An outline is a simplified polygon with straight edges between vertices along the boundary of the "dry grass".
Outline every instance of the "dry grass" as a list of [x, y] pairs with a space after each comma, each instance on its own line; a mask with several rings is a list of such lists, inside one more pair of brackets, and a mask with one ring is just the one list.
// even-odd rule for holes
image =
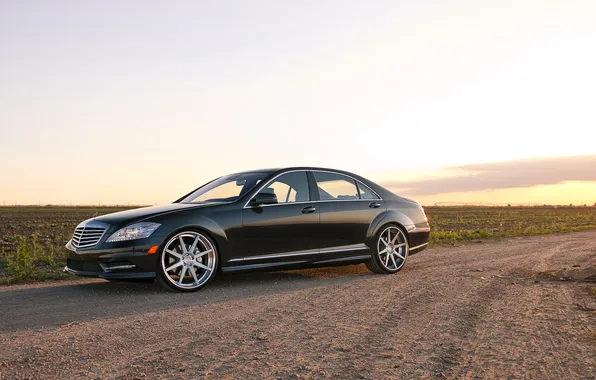
[[96, 215], [101, 215], [123, 210], [124, 208], [105, 207], [101, 208], [93, 207], [0, 207], [0, 284], [10, 284], [19, 282], [71, 278], [62, 273], [62, 269], [65, 265], [67, 251], [64, 247], [77, 224]]
[[448, 245], [460, 244], [469, 241], [476, 241], [492, 238], [516, 236], [539, 235], [564, 232], [572, 232], [596, 228], [596, 207], [530, 207], [429, 207], [425, 208], [432, 227], [431, 244]]

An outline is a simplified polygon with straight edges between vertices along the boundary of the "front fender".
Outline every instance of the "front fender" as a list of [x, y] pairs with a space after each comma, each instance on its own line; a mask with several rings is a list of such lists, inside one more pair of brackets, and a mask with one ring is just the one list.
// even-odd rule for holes
[[229, 240], [224, 228], [208, 217], [203, 215], [169, 215], [161, 221], [159, 217], [151, 220], [162, 224], [162, 228], [158, 229], [156, 232], [161, 230], [165, 232], [160, 236], [164, 239], [162, 244], [166, 243], [166, 238], [184, 230], [201, 230], [208, 234], [214, 241], [219, 251], [220, 256], [229, 251]]

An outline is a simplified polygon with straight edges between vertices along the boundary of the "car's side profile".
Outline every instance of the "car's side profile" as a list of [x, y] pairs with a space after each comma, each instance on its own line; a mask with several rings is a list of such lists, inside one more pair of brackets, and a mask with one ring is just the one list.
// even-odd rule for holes
[[164, 285], [175, 290], [194, 291], [207, 284], [217, 272], [296, 269], [307, 267], [365, 263], [372, 272], [391, 274], [403, 268], [408, 256], [424, 249], [429, 241], [430, 228], [422, 207], [416, 202], [403, 198], [364, 178], [348, 172], [322, 168], [296, 167], [243, 172], [221, 177], [202, 186], [169, 205], [142, 208], [105, 215], [84, 221], [76, 229], [71, 240], [66, 245], [70, 252], [65, 271], [75, 275], [98, 277], [110, 280], [156, 278]]

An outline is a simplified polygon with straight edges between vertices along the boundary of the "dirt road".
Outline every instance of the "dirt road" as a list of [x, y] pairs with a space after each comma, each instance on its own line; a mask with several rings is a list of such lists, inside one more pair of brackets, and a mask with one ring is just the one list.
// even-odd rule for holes
[[449, 248], [433, 248], [410, 258], [405, 269], [395, 276], [372, 275], [362, 266], [221, 277], [204, 290], [193, 294], [164, 293], [154, 285], [116, 284], [99, 281], [86, 281], [0, 288], [0, 377], [67, 378], [142, 378], [147, 377], [182, 378], [213, 377], [222, 378], [396, 378], [415, 377], [462, 378], [525, 377], [551, 379], [595, 377], [596, 351], [596, 284], [593, 277], [596, 266], [596, 231], [580, 233], [513, 239]]

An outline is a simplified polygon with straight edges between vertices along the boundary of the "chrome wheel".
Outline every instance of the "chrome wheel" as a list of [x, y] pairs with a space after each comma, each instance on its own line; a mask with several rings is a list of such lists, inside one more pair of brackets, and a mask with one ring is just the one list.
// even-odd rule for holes
[[398, 270], [405, 264], [408, 252], [408, 242], [403, 232], [398, 227], [392, 226], [388, 226], [379, 236], [377, 246], [377, 250], [380, 262], [387, 270], [393, 272]]
[[187, 231], [178, 234], [171, 238], [166, 244], [161, 257], [161, 265], [163, 274], [166, 280], [175, 288], [186, 290], [193, 290], [198, 288], [205, 284], [213, 275], [217, 266], [217, 255], [214, 247], [210, 240], [205, 236], [197, 232], [191, 231]]

